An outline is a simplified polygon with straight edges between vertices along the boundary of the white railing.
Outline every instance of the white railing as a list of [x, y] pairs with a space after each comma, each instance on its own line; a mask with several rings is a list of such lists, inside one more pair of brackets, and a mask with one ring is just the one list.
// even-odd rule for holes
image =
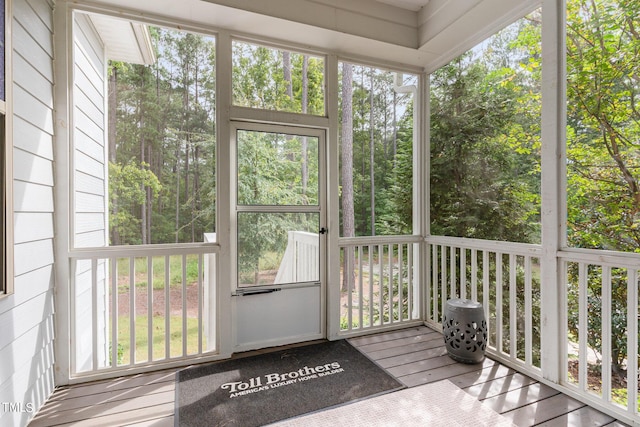
[[421, 238], [410, 236], [394, 236], [390, 237], [366, 237], [341, 239], [340, 245], [342, 265], [340, 277], [341, 294], [340, 303], [341, 334], [345, 335], [378, 330], [421, 322], [419, 275], [419, 259]]
[[288, 231], [288, 243], [273, 284], [315, 281], [319, 280], [319, 234], [300, 231]]
[[[558, 252], [558, 265], [563, 288], [558, 290], [563, 307], [557, 331], [560, 341], [567, 343], [567, 349], [561, 353], [562, 373], [558, 386], [561, 390], [621, 419], [639, 421], [638, 382], [638, 357], [640, 256], [636, 254], [591, 250], [568, 249]], [[490, 356], [538, 379], [544, 378], [540, 361], [541, 331], [541, 317], [540, 300], [541, 288], [539, 272], [542, 248], [538, 245], [433, 236], [427, 238], [429, 256], [429, 278], [426, 291], [426, 321], [433, 327], [440, 329], [446, 300], [450, 298], [468, 298], [482, 303], [489, 326], [489, 344], [487, 352]], [[621, 348], [626, 348], [626, 357], [617, 356]]]
[[186, 361], [198, 355], [216, 353], [215, 324], [215, 310], [208, 310], [215, 295], [215, 253], [218, 249], [217, 244], [148, 245], [75, 250], [71, 255], [71, 377], [83, 377], [98, 374], [124, 372], [140, 366], [154, 367]]
[[590, 405], [609, 409], [623, 419], [631, 419], [640, 425], [640, 404], [638, 400], [639, 378], [639, 321], [640, 255], [599, 250], [572, 249], [561, 251], [559, 255], [562, 274], [566, 279], [566, 288], [561, 293], [563, 308], [562, 322], [565, 326], [561, 332], [562, 342], [569, 342], [568, 350], [562, 354], [562, 363], [565, 368], [561, 382], [571, 390], [583, 396]]

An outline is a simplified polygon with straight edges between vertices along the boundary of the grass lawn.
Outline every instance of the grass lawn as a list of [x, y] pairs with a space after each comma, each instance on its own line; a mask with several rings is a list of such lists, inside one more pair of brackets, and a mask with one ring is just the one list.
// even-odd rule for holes
[[[148, 360], [148, 316], [136, 316], [135, 323], [135, 357], [137, 362]], [[130, 360], [130, 317], [121, 315], [118, 320], [118, 361], [119, 365], [129, 364]], [[153, 360], [166, 359], [165, 316], [154, 316], [152, 320], [153, 332], [152, 338]], [[170, 357], [178, 357], [183, 355], [182, 320], [181, 316], [171, 316], [169, 324], [169, 345]], [[194, 318], [187, 318], [187, 329], [186, 333], [187, 343], [187, 354], [198, 354], [198, 320]], [[203, 335], [203, 349], [207, 347]]]

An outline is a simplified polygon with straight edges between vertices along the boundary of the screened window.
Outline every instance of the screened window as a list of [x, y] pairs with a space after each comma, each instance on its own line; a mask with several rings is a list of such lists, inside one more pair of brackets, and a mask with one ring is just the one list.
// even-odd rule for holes
[[509, 26], [431, 74], [430, 125], [431, 159], [430, 184], [430, 200], [431, 234], [438, 235], [529, 243], [540, 243], [540, 185], [541, 41], [540, 10]]
[[[73, 88], [75, 107], [73, 164], [75, 168], [74, 191], [74, 248], [124, 245], [203, 242], [207, 233], [215, 233], [216, 184], [215, 179], [215, 40], [210, 36], [140, 24], [104, 16], [76, 13], [74, 56], [76, 69]], [[101, 54], [100, 34], [120, 33], [119, 28], [133, 28], [139, 36], [130, 42], [140, 44], [130, 52], [119, 46], [111, 50], [106, 46], [107, 62]]]
[[325, 63], [324, 58], [316, 56], [271, 48], [235, 40], [232, 47], [233, 51], [233, 104], [237, 106], [315, 115], [325, 115]]
[[640, 3], [605, 0], [592, 2], [569, 0], [567, 4], [567, 39], [567, 175], [568, 245], [573, 247], [612, 250], [637, 253], [640, 246], [640, 137], [640, 110], [637, 104], [640, 97], [640, 51], [637, 47], [640, 40], [637, 30]]
[[400, 74], [375, 68], [347, 63], [340, 63], [340, 109], [341, 131], [340, 135], [341, 233], [342, 237], [413, 234], [413, 143], [414, 125], [413, 106], [417, 85], [417, 76]]

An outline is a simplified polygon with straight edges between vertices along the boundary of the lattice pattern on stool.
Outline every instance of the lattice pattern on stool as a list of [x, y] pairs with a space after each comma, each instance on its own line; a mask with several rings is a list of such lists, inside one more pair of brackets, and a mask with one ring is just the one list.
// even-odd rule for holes
[[448, 319], [445, 314], [443, 323], [445, 344], [453, 349], [463, 349], [468, 352], [485, 351], [487, 344], [487, 325], [485, 320], [481, 320], [480, 323], [476, 322], [466, 323], [463, 327], [454, 319]]

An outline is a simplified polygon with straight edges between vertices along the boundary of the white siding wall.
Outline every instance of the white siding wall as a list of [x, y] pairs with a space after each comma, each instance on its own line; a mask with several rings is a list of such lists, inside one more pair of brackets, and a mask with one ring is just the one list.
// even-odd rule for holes
[[53, 246], [54, 229], [53, 172], [53, 27], [52, 0], [13, 0], [13, 76], [14, 176], [15, 294], [0, 300], [0, 401], [20, 405], [4, 411], [0, 405], [0, 426], [24, 426], [49, 396], [54, 387], [53, 322], [54, 251]]
[[[106, 185], [107, 177], [105, 114], [105, 99], [106, 57], [103, 44], [87, 16], [82, 14], [76, 14], [74, 19], [73, 70], [73, 100], [74, 104], [73, 115], [74, 127], [73, 131], [74, 197], [75, 202], [74, 227], [74, 243], [76, 248], [107, 246], [107, 212], [108, 206]], [[97, 364], [102, 367], [106, 364], [108, 351], [106, 347], [107, 325], [105, 282], [107, 278], [107, 262], [99, 259], [97, 267], [97, 280], [94, 288], [92, 281], [91, 261], [78, 261], [75, 267], [75, 301], [76, 315], [74, 320], [76, 333], [75, 364], [75, 372], [93, 369], [93, 339], [92, 335], [93, 307], [93, 292], [97, 292], [97, 324], [99, 332], [96, 337], [97, 345]]]

